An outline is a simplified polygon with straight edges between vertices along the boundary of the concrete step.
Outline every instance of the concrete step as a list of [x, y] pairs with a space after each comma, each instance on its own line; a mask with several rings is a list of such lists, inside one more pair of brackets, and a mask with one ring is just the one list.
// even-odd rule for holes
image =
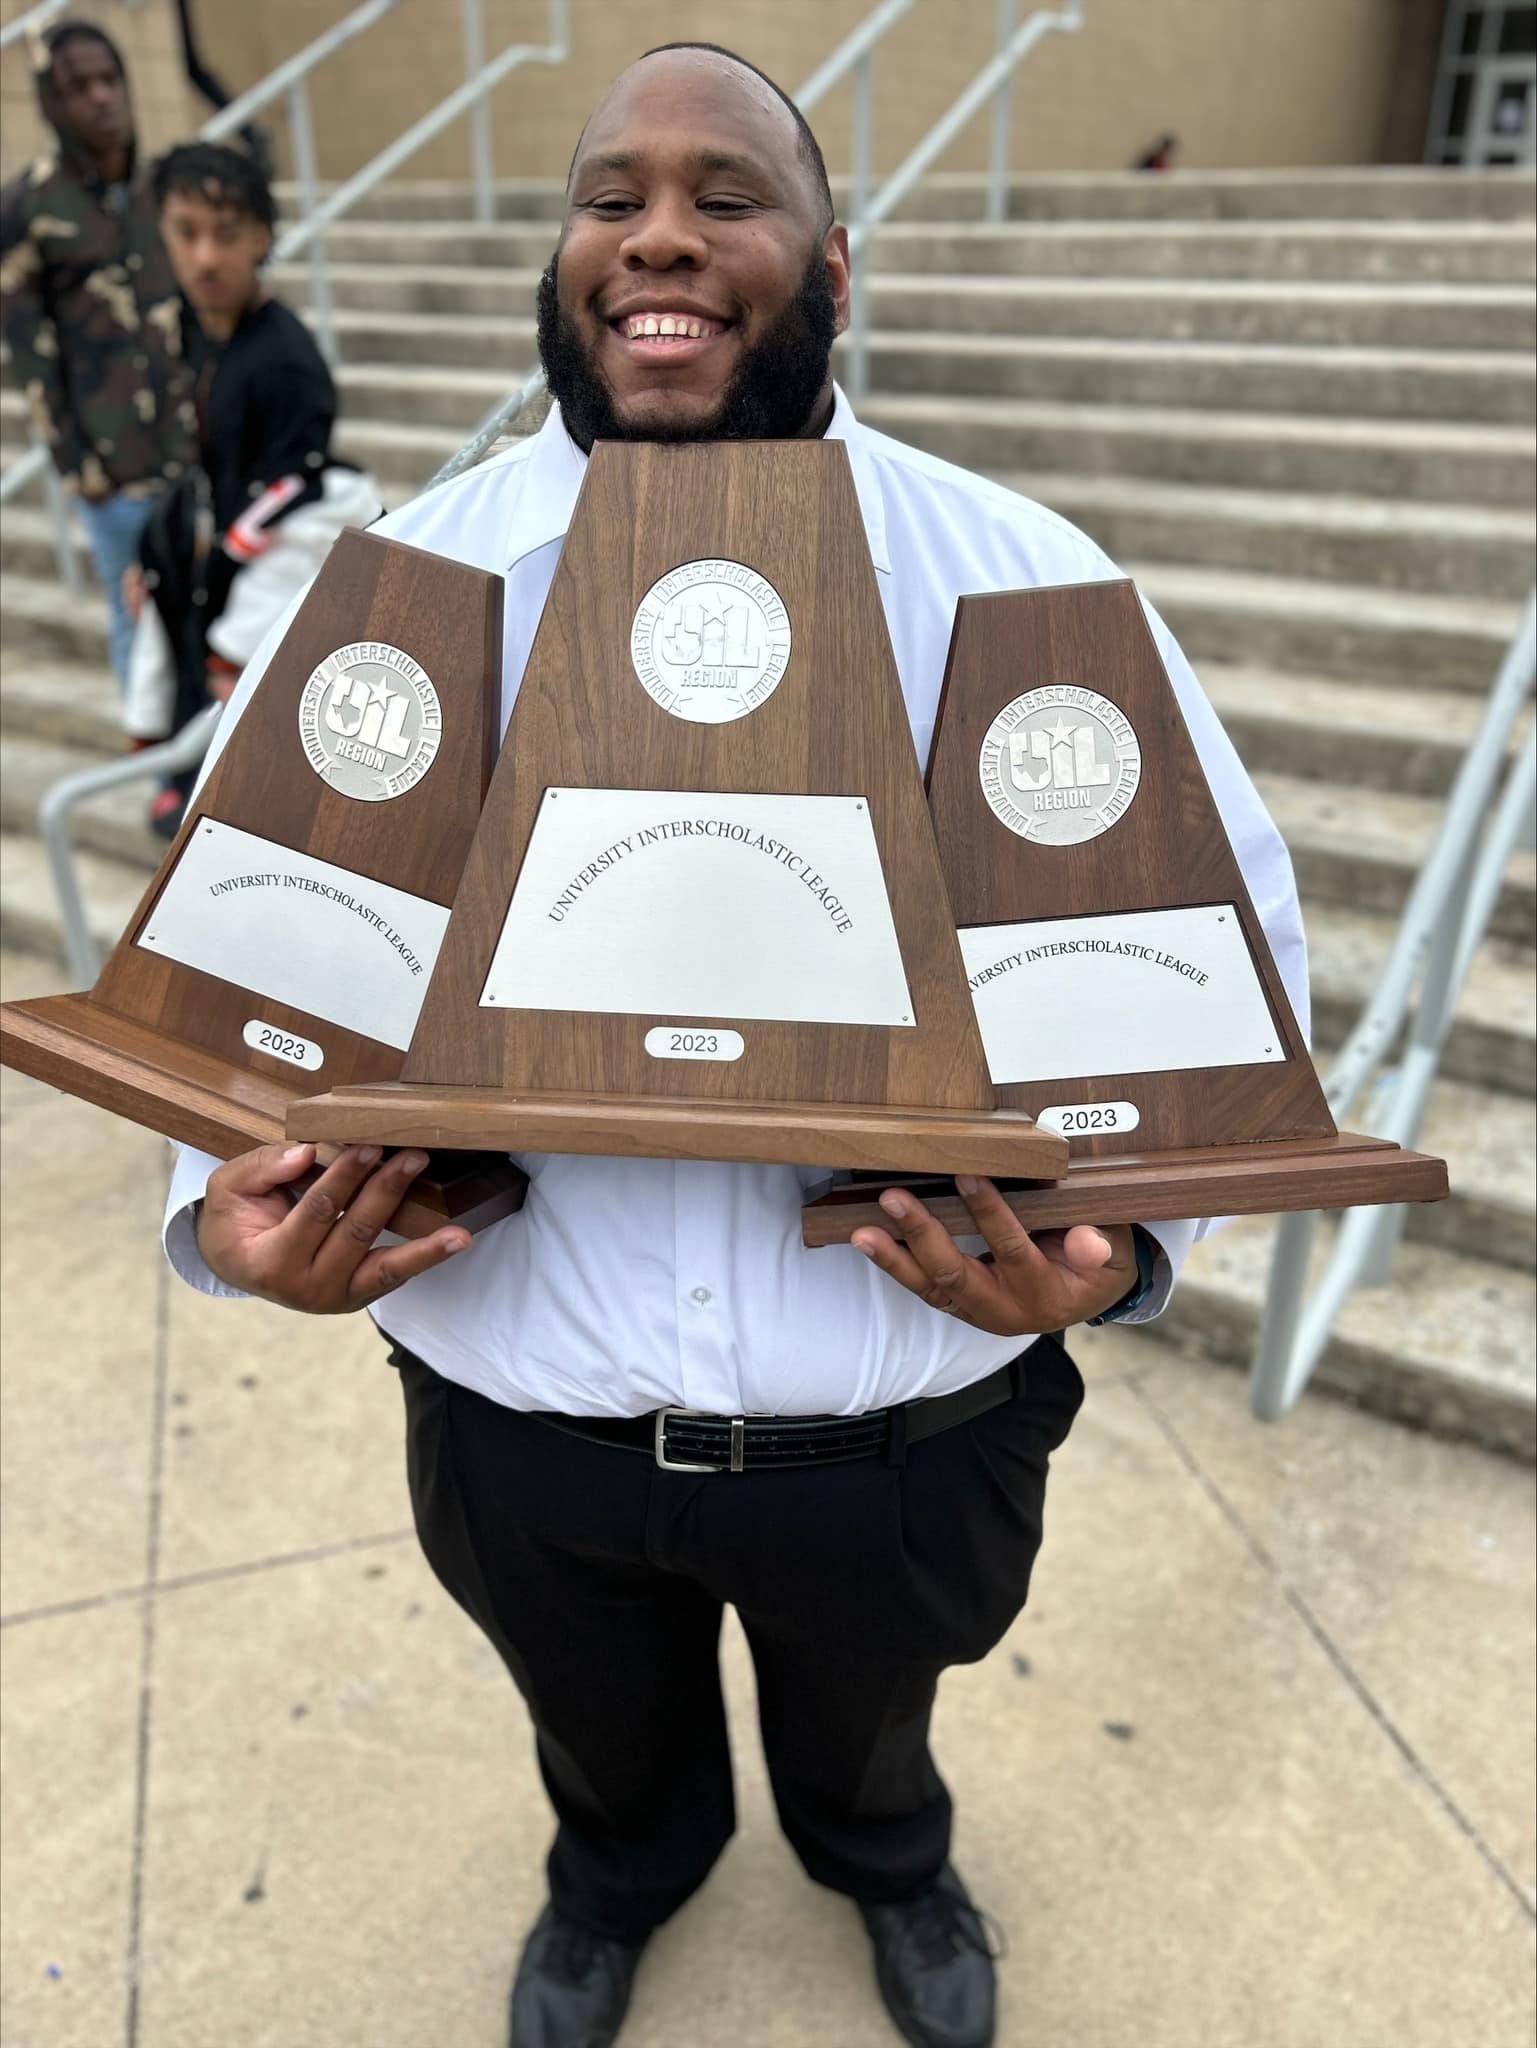
[[[1529, 427], [1537, 417], [1537, 366], [1528, 355], [1509, 351], [1410, 351], [1000, 336], [877, 332], [870, 339], [871, 380], [875, 390], [1162, 407], [1210, 406], [1222, 410], [1504, 422]], [[526, 318], [454, 317], [439, 314], [344, 312], [335, 320], [344, 363], [353, 369], [382, 363], [409, 365], [425, 376], [440, 366], [505, 375], [509, 367], [537, 360], [534, 323]], [[834, 362], [847, 359], [841, 344]]]
[[1027, 478], [1039, 472], [1118, 476], [1184, 484], [1519, 508], [1530, 507], [1537, 435], [1520, 427], [1449, 424], [1419, 420], [1337, 420], [1301, 416], [878, 393], [863, 401], [860, 414], [869, 425], [966, 468]]
[[[897, 223], [877, 230], [868, 253], [872, 273], [953, 277], [1205, 280], [1333, 281], [1356, 287], [1376, 284], [1523, 285], [1537, 277], [1530, 221], [1483, 222], [1286, 220], [1239, 225], [1211, 220], [1140, 225], [1114, 221], [1062, 220], [989, 224], [979, 222]], [[555, 250], [557, 223], [477, 225], [466, 209], [418, 218], [358, 218], [341, 223], [326, 236], [327, 255], [336, 263], [542, 270]]]
[[1338, 676], [1350, 681], [1487, 692], [1519, 623], [1520, 607], [1504, 601], [1459, 598], [1164, 563], [1138, 563], [1133, 559], [1122, 564], [1162, 613], [1197, 667], [1208, 659], [1252, 663], [1305, 674]]
[[878, 333], [869, 340], [873, 391], [962, 395], [1062, 402], [1308, 415], [1503, 423], [1529, 428], [1537, 417], [1537, 362], [1515, 353], [1303, 348], [1205, 343]]
[[1202, 660], [1200, 681], [1250, 772], [1265, 771], [1337, 785], [1367, 793], [1381, 791], [1444, 800], [1483, 715], [1483, 699], [1471, 692], [1425, 689], [1406, 692], [1389, 685], [1349, 683], [1244, 664]]
[[[156, 784], [150, 780], [105, 791], [79, 806], [72, 815], [72, 843], [139, 872], [141, 888], [144, 874], [157, 866], [167, 847], [150, 831], [147, 815]], [[96, 752], [43, 740], [7, 736], [4, 777], [0, 779], [0, 832], [20, 837], [34, 830], [38, 804], [49, 787], [63, 776], [92, 764]]]
[[[1440, 1071], [1449, 1079], [1528, 1100], [1537, 1092], [1537, 984], [1530, 950], [1492, 937], [1485, 940], [1474, 960], [1444, 1052]], [[1326, 1046], [1342, 1043], [1369, 1000], [1397, 928], [1392, 919], [1333, 904], [1305, 903], [1304, 912], [1311, 976], [1315, 1043]]]
[[1443, 1202], [1408, 1206], [1405, 1231], [1410, 1240], [1530, 1273], [1537, 1264], [1537, 1195], [1531, 1166], [1537, 1155], [1537, 1103], [1448, 1080], [1438, 1079], [1433, 1085], [1416, 1148], [1447, 1160], [1452, 1194]]
[[[1534, 1294], [1528, 1274], [1412, 1240], [1400, 1248], [1391, 1288], [1358, 1290], [1345, 1305], [1317, 1371], [1318, 1382], [1383, 1415], [1446, 1435], [1462, 1437], [1531, 1461], [1537, 1451], [1537, 1347], [1534, 1343]], [[1236, 1219], [1193, 1249], [1166, 1313], [1148, 1328], [1169, 1339], [1194, 1342], [1211, 1355], [1247, 1365], [1253, 1352], [1276, 1225], [1270, 1218]], [[1328, 1227], [1319, 1231], [1319, 1264], [1333, 1241]]]
[[15, 741], [31, 741], [97, 758], [108, 758], [124, 750], [120, 692], [107, 666], [24, 652], [11, 646], [7, 630], [7, 655], [0, 691], [0, 728], [8, 747]]
[[[64, 957], [56, 899], [50, 870], [41, 843], [31, 836], [6, 832], [0, 835], [0, 941], [14, 949], [62, 961]], [[77, 874], [87, 910], [87, 922], [103, 959], [129, 923], [145, 886], [147, 870], [138, 864], [128, 866], [84, 848], [77, 855]]]
[[1454, 595], [1478, 594], [1519, 600], [1533, 584], [1537, 523], [1528, 512], [1274, 491], [1228, 490], [1114, 476], [1037, 473], [1005, 476], [1000, 480], [1074, 521], [1116, 559], [1136, 558]]
[[923, 270], [932, 275], [1014, 275], [1325, 280], [1354, 282], [1429, 281], [1512, 285], [1531, 281], [1537, 271], [1531, 228], [1527, 222], [1444, 224], [1415, 221], [1376, 223], [1286, 220], [1235, 225], [1219, 222], [1185, 222], [1143, 226], [1077, 221], [999, 225], [889, 226], [878, 236], [875, 259], [882, 270]]
[[[1444, 805], [1432, 798], [1355, 789], [1341, 782], [1322, 782], [1262, 771], [1254, 777], [1260, 795], [1291, 851], [1298, 888], [1305, 903], [1336, 903], [1399, 918], [1442, 819]], [[1537, 856], [1527, 849], [1514, 853], [1489, 929], [1498, 937], [1526, 947], [1537, 945]]]
[[[871, 287], [872, 321], [877, 330], [1332, 346], [1467, 350], [1523, 350], [1537, 344], [1537, 299], [1527, 286], [1419, 285], [1158, 279], [955, 277], [936, 280], [920, 272], [908, 275], [876, 274]], [[408, 254], [388, 261], [381, 250], [378, 261], [332, 262], [327, 271], [333, 304], [342, 312], [441, 314], [462, 317], [532, 319], [539, 269], [409, 262]], [[274, 266], [273, 287], [301, 311], [309, 304], [310, 272], [301, 262]]]
[[[1537, 213], [1532, 171], [1525, 169], [1446, 170], [1391, 166], [1175, 171], [1158, 175], [1115, 171], [1017, 174], [1007, 187], [1007, 212], [1011, 218], [1054, 220], [1229, 220], [1256, 222], [1276, 219], [1454, 221], [1525, 220]], [[470, 218], [472, 189], [467, 181], [403, 179], [387, 182], [365, 197], [352, 218], [393, 221]], [[991, 182], [976, 172], [939, 173], [920, 181], [903, 205], [902, 217], [945, 221], [975, 220], [982, 217]], [[565, 182], [557, 178], [497, 179], [493, 199], [498, 220], [560, 219]], [[296, 185], [283, 180], [276, 189], [285, 214], [292, 211], [298, 198]], [[834, 201], [843, 204], [847, 181], [833, 177]]]

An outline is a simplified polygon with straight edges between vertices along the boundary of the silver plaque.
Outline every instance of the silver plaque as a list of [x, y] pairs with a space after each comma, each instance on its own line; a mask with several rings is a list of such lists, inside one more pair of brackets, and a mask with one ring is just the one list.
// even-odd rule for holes
[[564, 788], [546, 790], [480, 1000], [483, 1007], [703, 1018], [910, 1026], [912, 1007], [866, 799], [856, 796], [759, 795]]
[[958, 934], [990, 1073], [995, 1084], [1280, 1062], [1286, 1056], [1234, 905], [1219, 905], [967, 928]]
[[655, 582], [642, 601], [632, 622], [631, 657], [637, 677], [650, 696], [673, 715], [695, 722], [722, 723], [745, 716], [766, 701], [784, 675], [793, 640], [787, 610], [772, 584], [748, 566], [721, 558], [683, 564]]
[[203, 819], [191, 834], [136, 943], [145, 949], [399, 1050], [408, 1047], [449, 917], [448, 908], [214, 820]]
[[361, 801], [385, 801], [405, 794], [424, 777], [435, 758], [442, 735], [442, 713], [436, 690], [426, 672], [408, 655], [388, 643], [354, 643], [331, 652], [311, 673], [299, 705], [299, 730], [305, 756], [321, 780], [342, 795]]
[[1071, 685], [1054, 685], [1027, 692], [1002, 709], [984, 736], [979, 763], [981, 786], [989, 806], [1008, 829], [1041, 845], [1066, 846], [1084, 842], [1110, 829], [1134, 799], [1141, 775], [1140, 747], [1130, 722], [1110, 700], [1094, 691]]

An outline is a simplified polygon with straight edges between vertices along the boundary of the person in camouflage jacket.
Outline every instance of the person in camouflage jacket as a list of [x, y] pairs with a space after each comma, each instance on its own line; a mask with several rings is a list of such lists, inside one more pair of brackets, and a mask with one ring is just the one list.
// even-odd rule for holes
[[43, 40], [36, 85], [41, 109], [58, 145], [0, 193], [0, 320], [12, 367], [57, 469], [77, 492], [88, 539], [108, 598], [114, 668], [124, 678], [133, 629], [123, 605], [122, 574], [136, 560], [140, 530], [156, 495], [196, 460], [196, 423], [190, 374], [182, 358], [178, 292], [160, 237], [153, 194], [138, 164], [127, 77], [114, 43], [95, 25], [70, 21], [54, 27]]

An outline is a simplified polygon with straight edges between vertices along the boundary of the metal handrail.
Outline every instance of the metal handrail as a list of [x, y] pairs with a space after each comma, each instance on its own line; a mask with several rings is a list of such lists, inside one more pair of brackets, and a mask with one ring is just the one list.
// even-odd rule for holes
[[[863, 256], [873, 229], [889, 216], [921, 177], [983, 106], [1007, 89], [1019, 64], [1049, 32], [1074, 32], [1083, 26], [1083, 0], [1065, 0], [1058, 10], [1037, 10], [1018, 28], [1012, 28], [1012, 7], [1005, 7], [1000, 13], [1000, 48], [882, 185], [871, 202], [848, 224], [851, 249]], [[868, 355], [870, 284], [868, 263], [862, 259], [853, 265], [845, 381], [849, 395], [857, 401], [868, 390]]]
[[0, 51], [41, 29], [56, 16], [64, 12], [70, 0], [39, 0], [39, 3], [0, 29]]
[[549, 0], [550, 42], [545, 45], [515, 45], [502, 52], [376, 155], [367, 165], [332, 191], [305, 220], [293, 224], [278, 238], [272, 253], [279, 262], [303, 248], [377, 186], [387, 176], [457, 118], [478, 105], [511, 71], [526, 63], [554, 65], [564, 62], [569, 52], [568, 0]]
[[172, 738], [135, 753], [67, 775], [50, 786], [39, 804], [38, 828], [47, 853], [60, 906], [68, 962], [78, 989], [90, 989], [100, 971], [100, 956], [90, 928], [76, 872], [69, 834], [69, 815], [82, 800], [110, 788], [195, 768], [203, 759], [223, 711], [223, 704], [210, 703]]
[[[318, 170], [309, 95], [309, 76], [318, 66], [394, 10], [400, 0], [364, 0], [362, 4], [206, 122], [199, 131], [202, 140], [219, 141], [246, 128], [251, 118], [281, 96], [287, 96], [290, 146], [306, 215], [312, 215], [319, 205]], [[310, 269], [310, 312], [323, 354], [334, 368], [338, 361], [336, 332], [323, 244], [312, 251]]]
[[[1407, 1147], [1415, 1144], [1461, 989], [1496, 906], [1510, 854], [1531, 832], [1537, 788], [1537, 724], [1529, 728], [1486, 832], [1480, 832], [1506, 764], [1511, 735], [1532, 697], [1537, 674], [1537, 598], [1534, 592], [1495, 679], [1478, 732], [1463, 758], [1432, 848], [1421, 869], [1372, 997], [1331, 1067], [1323, 1090], [1335, 1117], [1342, 1118], [1365, 1092], [1414, 1011], [1398, 1068], [1380, 1078], [1365, 1121], [1373, 1134]], [[1294, 1213], [1281, 1218], [1249, 1385], [1251, 1408], [1263, 1420], [1279, 1420], [1298, 1400], [1322, 1355], [1337, 1316], [1357, 1286], [1387, 1284], [1406, 1213], [1400, 1205], [1350, 1211], [1341, 1222], [1331, 1253], [1310, 1294], [1306, 1288], [1320, 1212]]]

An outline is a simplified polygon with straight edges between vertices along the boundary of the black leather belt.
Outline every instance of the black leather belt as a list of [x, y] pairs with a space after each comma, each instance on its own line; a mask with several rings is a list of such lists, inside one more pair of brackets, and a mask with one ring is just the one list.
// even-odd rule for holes
[[848, 1416], [722, 1416], [672, 1407], [631, 1418], [590, 1418], [536, 1411], [530, 1418], [591, 1441], [650, 1454], [661, 1469], [689, 1472], [739, 1472], [835, 1462], [873, 1456], [899, 1457], [906, 1444], [943, 1432], [1015, 1397], [1022, 1388], [1024, 1357], [1014, 1359], [979, 1381], [945, 1395]]

